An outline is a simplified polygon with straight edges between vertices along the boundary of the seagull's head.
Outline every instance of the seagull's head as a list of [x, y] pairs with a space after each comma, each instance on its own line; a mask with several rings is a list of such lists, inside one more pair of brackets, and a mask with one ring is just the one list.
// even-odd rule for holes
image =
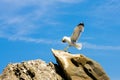
[[66, 43], [66, 36], [64, 36], [62, 40], [63, 43]]
[[70, 37], [64, 36], [62, 40], [63, 44], [64, 43], [68, 42], [69, 39], [68, 38]]

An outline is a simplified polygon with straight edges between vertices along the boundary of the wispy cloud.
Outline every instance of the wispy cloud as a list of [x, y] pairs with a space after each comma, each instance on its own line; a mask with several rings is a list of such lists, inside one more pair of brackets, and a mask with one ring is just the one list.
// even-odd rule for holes
[[[56, 12], [59, 6], [60, 5], [64, 3], [71, 4], [71, 3], [74, 4], [82, 2], [84, 0], [75, 0], [77, 1], [71, 0], [50, 0], [46, 1], [42, 0], [21, 0], [23, 1], [17, 0], [0, 0], [0, 12], [1, 10], [0, 17], [0, 33], [1, 37], [0, 35], [1, 39], [3, 36], [9, 39], [9, 36], [15, 37], [15, 39], [17, 35], [17, 39], [20, 39], [22, 37], [27, 37], [27, 35], [31, 35], [32, 34], [37, 33], [38, 29], [40, 30], [42, 26], [43, 27], [47, 26], [49, 25], [50, 27], [50, 25], [55, 26], [58, 24], [60, 24], [60, 22], [58, 22], [58, 21], [54, 19], [54, 16], [58, 14]], [[36, 41], [37, 43], [37, 40], [33, 40], [34, 41]], [[27, 39], [24, 40], [24, 41], [26, 40], [27, 42]], [[28, 40], [33, 41], [29, 39], [28, 39]], [[40, 41], [38, 40], [39, 43]]]
[[83, 42], [83, 47], [89, 49], [102, 50], [120, 50], [120, 46], [110, 46], [102, 45], [98, 45], [86, 42]]
[[15, 36], [1, 35], [0, 36], [1, 38], [5, 38], [12, 41], [21, 41], [34, 43], [41, 44], [50, 44], [55, 45], [60, 44], [62, 43], [58, 40], [54, 40], [48, 39], [36, 38], [26, 37], [22, 37], [18, 36], [20, 37]]
[[[96, 6], [94, 10], [93, 11], [98, 13], [98, 14], [94, 14], [94, 16], [99, 14], [103, 15], [110, 16], [110, 15], [118, 13], [120, 9], [119, 10], [120, 6], [119, 0], [105, 0], [104, 3], [103, 3], [100, 5]], [[102, 19], [104, 16], [102, 17], [101, 15]], [[108, 13], [109, 11], [109, 15]], [[111, 17], [112, 17], [113, 16], [111, 16]]]
[[[110, 27], [112, 26], [108, 24], [111, 23], [113, 23], [115, 27], [115, 24], [117, 27], [118, 23], [120, 26], [119, 20], [120, 16], [119, 18], [120, 10], [120, 5], [119, 0], [106, 0], [102, 1], [102, 3], [97, 4], [99, 5], [93, 5], [90, 11], [88, 12], [91, 17], [97, 20], [95, 21], [97, 22], [91, 23], [94, 24], [95, 27], [102, 28], [104, 29], [106, 27]], [[99, 26], [104, 26], [102, 27], [97, 27]]]
[[16, 40], [28, 42], [38, 43], [49, 44], [60, 44], [60, 42], [56, 40], [43, 39], [38, 38], [38, 39], [25, 37], [14, 38], [16, 37], [12, 38], [9, 39], [13, 40]]

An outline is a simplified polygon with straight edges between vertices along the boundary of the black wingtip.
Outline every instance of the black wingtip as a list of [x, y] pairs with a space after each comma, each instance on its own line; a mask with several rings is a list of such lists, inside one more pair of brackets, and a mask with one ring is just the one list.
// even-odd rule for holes
[[81, 22], [77, 25], [80, 26], [80, 25], [84, 26], [84, 24], [85, 23]]

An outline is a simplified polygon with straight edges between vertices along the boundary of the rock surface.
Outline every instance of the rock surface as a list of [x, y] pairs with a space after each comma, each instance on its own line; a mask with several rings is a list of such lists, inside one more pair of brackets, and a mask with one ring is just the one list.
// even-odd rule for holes
[[58, 73], [60, 72], [56, 72], [57, 70], [56, 71], [57, 66], [56, 66], [52, 63], [51, 62], [48, 64], [47, 65], [44, 61], [40, 60], [33, 60], [29, 61], [20, 63], [10, 64], [5, 68], [1, 76], [0, 75], [0, 80], [62, 80], [62, 78]]
[[61, 50], [56, 50], [52, 49], [52, 52], [55, 57], [58, 64], [55, 64], [51, 62], [48, 64], [41, 60], [35, 60], [27, 61], [20, 63], [8, 64], [6, 68], [4, 69], [2, 74], [0, 76], [0, 80], [110, 80], [109, 78], [100, 65], [96, 62], [80, 54], [71, 54], [67, 52], [65, 52]]
[[52, 49], [52, 51], [59, 65], [62, 69], [65, 75], [67, 80], [109, 80], [108, 76], [106, 74], [100, 65], [96, 62], [80, 54], [70, 54], [70, 53], [59, 50], [56, 50]]

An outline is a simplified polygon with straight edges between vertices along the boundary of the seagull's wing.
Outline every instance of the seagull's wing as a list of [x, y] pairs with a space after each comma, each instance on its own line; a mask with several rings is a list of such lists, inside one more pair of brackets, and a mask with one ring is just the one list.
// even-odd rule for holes
[[74, 42], [76, 42], [79, 37], [79, 36], [81, 33], [81, 31], [82, 33], [84, 29], [84, 25], [85, 24], [81, 23], [79, 24], [78, 24], [76, 28], [75, 28], [73, 33], [71, 37], [71, 41]]

